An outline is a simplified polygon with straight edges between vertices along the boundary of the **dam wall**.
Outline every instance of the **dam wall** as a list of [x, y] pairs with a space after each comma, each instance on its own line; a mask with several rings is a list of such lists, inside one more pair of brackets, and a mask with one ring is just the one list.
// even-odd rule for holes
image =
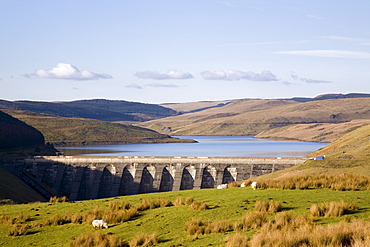
[[296, 165], [301, 164], [307, 159], [301, 158], [257, 158], [235, 157], [135, 157], [121, 156], [117, 157], [77, 156], [36, 156], [38, 157], [14, 158], [0, 158], [0, 167], [9, 171], [21, 178], [32, 187], [42, 193], [46, 198], [55, 195], [68, 197], [70, 201], [93, 199], [145, 193], [210, 188], [215, 188], [221, 184], [232, 182], [240, 182], [247, 179], [281, 170]]

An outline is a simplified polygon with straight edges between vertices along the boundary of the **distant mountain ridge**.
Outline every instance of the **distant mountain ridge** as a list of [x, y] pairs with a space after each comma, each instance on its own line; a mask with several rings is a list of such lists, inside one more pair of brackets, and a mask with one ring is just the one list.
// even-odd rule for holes
[[159, 105], [125, 101], [119, 100], [93, 99], [91, 100], [81, 100], [66, 102], [48, 102], [26, 101], [12, 101], [0, 100], [0, 109], [17, 110], [24, 110], [39, 113], [51, 114], [63, 117], [72, 117], [87, 118], [105, 121], [145, 121], [160, 118], [177, 115], [176, 111]]

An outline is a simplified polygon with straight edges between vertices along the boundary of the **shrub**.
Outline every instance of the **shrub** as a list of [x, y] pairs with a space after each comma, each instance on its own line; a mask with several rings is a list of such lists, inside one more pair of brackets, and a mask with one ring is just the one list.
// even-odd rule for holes
[[17, 236], [26, 235], [28, 232], [29, 226], [27, 225], [20, 225], [16, 224], [15, 226], [14, 224], [8, 233], [8, 236]]
[[132, 239], [128, 242], [130, 247], [135, 247], [140, 246], [144, 247], [155, 246], [158, 242], [158, 235], [155, 233], [150, 234], [144, 233], [140, 233], [137, 235]]
[[90, 234], [84, 234], [72, 239], [70, 246], [73, 247], [92, 247], [96, 246], [113, 247], [124, 247], [128, 245], [122, 240], [123, 239], [118, 238], [111, 234], [103, 234], [100, 232], [95, 232], [94, 234], [88, 233]]
[[228, 236], [225, 239], [226, 243], [226, 247], [248, 247], [248, 237], [242, 235], [238, 233], [236, 233], [236, 234]]

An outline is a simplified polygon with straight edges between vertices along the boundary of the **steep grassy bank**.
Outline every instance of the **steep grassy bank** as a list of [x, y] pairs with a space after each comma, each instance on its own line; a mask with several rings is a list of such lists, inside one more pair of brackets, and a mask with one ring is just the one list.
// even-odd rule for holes
[[19, 119], [39, 130], [45, 137], [45, 142], [49, 142], [58, 145], [79, 145], [102, 144], [113, 144], [136, 143], [155, 143], [178, 142], [188, 142], [192, 140], [181, 140], [177, 138], [171, 138], [170, 136], [161, 134], [151, 130], [139, 127], [119, 124], [96, 120], [79, 118], [66, 118], [52, 115], [35, 113], [24, 111], [16, 111], [6, 110], [6, 112], [14, 117]]

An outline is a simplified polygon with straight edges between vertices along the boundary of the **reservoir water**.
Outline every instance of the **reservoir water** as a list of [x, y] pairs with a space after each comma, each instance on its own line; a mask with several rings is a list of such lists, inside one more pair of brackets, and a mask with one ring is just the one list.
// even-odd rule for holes
[[175, 143], [153, 144], [134, 144], [112, 145], [79, 146], [69, 147], [56, 147], [66, 155], [87, 156], [176, 156], [180, 156], [191, 157], [195, 156], [224, 157], [304, 157], [316, 150], [328, 144], [326, 143], [287, 141], [280, 141], [254, 138], [250, 136], [175, 136], [179, 138], [198, 140], [198, 143]]

